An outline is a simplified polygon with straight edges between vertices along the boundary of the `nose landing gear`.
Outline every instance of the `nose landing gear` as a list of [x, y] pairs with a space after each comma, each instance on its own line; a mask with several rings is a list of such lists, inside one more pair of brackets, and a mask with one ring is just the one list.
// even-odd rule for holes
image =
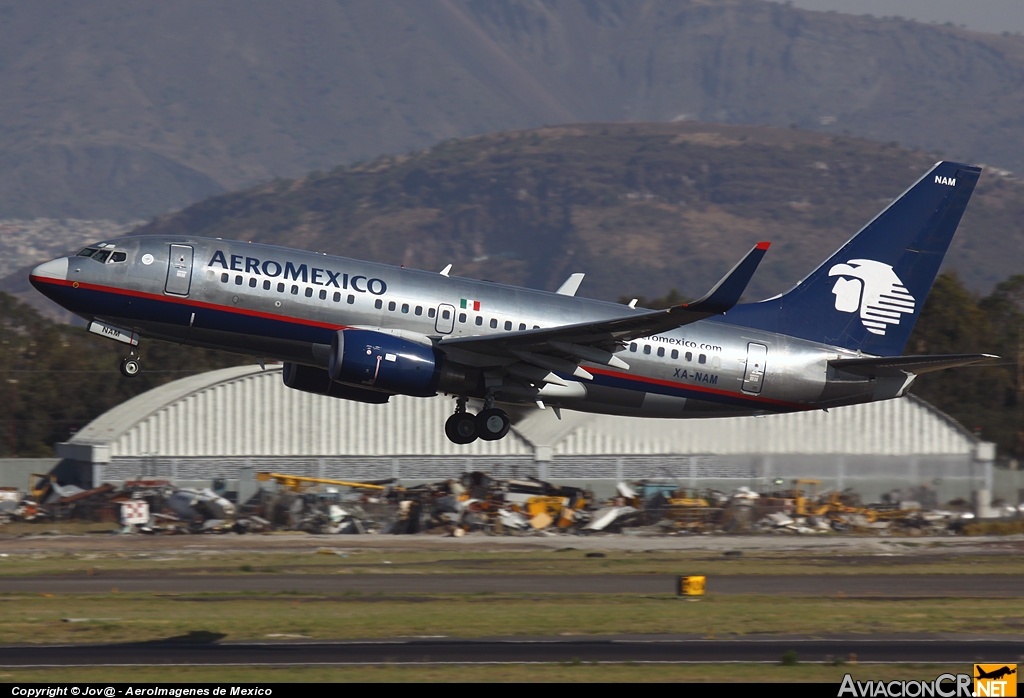
[[135, 377], [140, 372], [141, 368], [139, 360], [134, 354], [132, 354], [122, 360], [120, 367], [120, 373], [126, 377]]

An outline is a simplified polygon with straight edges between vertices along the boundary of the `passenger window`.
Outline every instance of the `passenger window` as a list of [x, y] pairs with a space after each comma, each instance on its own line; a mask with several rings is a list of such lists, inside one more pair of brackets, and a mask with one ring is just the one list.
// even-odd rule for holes
[[297, 285], [292, 285], [290, 291], [292, 295], [297, 295], [299, 290]]
[[396, 309], [396, 302], [392, 301], [388, 303], [388, 310], [392, 312]]
[[459, 322], [461, 323], [465, 323], [467, 319], [467, 317], [466, 313], [460, 313], [459, 318]]
[[533, 328], [531, 329], [540, 329], [539, 325], [533, 325]]
[[324, 301], [327, 297], [327, 291], [323, 289], [321, 289], [318, 294], [319, 299]]
[[526, 330], [526, 324], [524, 323], [520, 323], [518, 329], [519, 331], [523, 331]]
[[237, 285], [242, 285], [243, 281], [243, 277], [240, 275], [236, 275], [234, 281], [236, 286]]
[[690, 352], [686, 352], [685, 356], [685, 360], [688, 362], [692, 362], [692, 353]]
[[665, 352], [664, 347], [659, 347], [657, 351], [657, 356], [659, 357], [663, 357], [665, 356]]
[[482, 316], [477, 316], [475, 319], [475, 324], [478, 326], [482, 326], [483, 322], [483, 320]]
[[706, 362], [706, 355], [704, 354], [700, 354], [698, 358], [698, 363], [701, 364], [705, 364]]
[[450, 311], [446, 309], [442, 313], [442, 318], [446, 320], [451, 318], [451, 314], [450, 316]]
[[227, 283], [229, 279], [229, 275], [226, 273], [222, 273], [221, 276], [221, 282], [223, 283]]
[[126, 252], [116, 251], [112, 255], [110, 260], [112, 263], [116, 263], [125, 262], [127, 257]]
[[355, 300], [355, 296], [353, 294], [349, 294], [347, 298], [347, 303], [350, 304], [354, 304]]
[[277, 288], [277, 292], [283, 293], [285, 290], [285, 284], [283, 283], [278, 283]]
[[410, 308], [409, 304], [406, 303], [402, 305], [401, 311], [404, 315], [408, 313]]
[[430, 318], [434, 318], [436, 313], [435, 309], [433, 308], [429, 308], [428, 311], [428, 317]]
[[711, 368], [718, 369], [721, 365], [721, 361], [719, 356], [713, 356], [711, 362]]
[[645, 345], [643, 348], [643, 353], [648, 355], [651, 353], [651, 349], [650, 345]]
[[422, 306], [416, 306], [416, 307], [414, 312], [416, 316], [421, 316], [422, 314]]
[[255, 288], [257, 285], [257, 280], [254, 278], [250, 278], [249, 283], [250, 288]]
[[505, 321], [504, 325], [504, 329], [507, 331], [511, 331], [513, 326], [511, 321]]
[[629, 351], [632, 352], [636, 352], [637, 350], [637, 343], [634, 342], [629, 345]]
[[313, 293], [313, 289], [310, 287], [306, 287], [305, 290], [305, 294], [304, 294], [306, 298], [312, 297]]
[[674, 359], [678, 359], [679, 355], [679, 354], [678, 350], [674, 349], [671, 352], [671, 359], [676, 360]]
[[333, 297], [332, 297], [334, 302], [340, 302], [341, 298], [341, 296], [340, 292], [334, 292]]
[[383, 305], [382, 300], [378, 298], [378, 299], [375, 300], [374, 306], [377, 310], [382, 309]]
[[489, 322], [490, 328], [495, 329], [497, 328], [497, 321], [495, 318], [491, 318], [490, 323]]
[[266, 290], [270, 290], [272, 285], [270, 281], [268, 280], [264, 280], [263, 285], [263, 289]]

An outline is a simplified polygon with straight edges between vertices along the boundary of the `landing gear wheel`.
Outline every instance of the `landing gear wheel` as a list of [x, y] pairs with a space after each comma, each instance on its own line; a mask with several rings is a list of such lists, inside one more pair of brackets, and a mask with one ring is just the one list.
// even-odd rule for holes
[[141, 369], [139, 361], [137, 358], [130, 356], [123, 359], [120, 365], [120, 371], [123, 376], [128, 377], [134, 377], [139, 373]]
[[476, 418], [476, 431], [480, 439], [491, 441], [501, 439], [508, 433], [510, 426], [510, 420], [507, 414], [503, 410], [495, 408], [491, 408], [481, 411]]
[[462, 445], [468, 444], [477, 439], [477, 424], [475, 415], [465, 412], [457, 412], [447, 419], [445, 426], [445, 432], [450, 441]]

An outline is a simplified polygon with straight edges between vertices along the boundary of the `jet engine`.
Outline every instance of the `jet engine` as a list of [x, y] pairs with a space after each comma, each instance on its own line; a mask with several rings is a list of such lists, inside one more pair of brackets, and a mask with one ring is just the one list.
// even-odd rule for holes
[[423, 397], [433, 396], [439, 391], [459, 394], [474, 393], [481, 382], [480, 370], [451, 363], [435, 348], [380, 332], [353, 329], [337, 331], [332, 341], [328, 372], [333, 381], [401, 394]]
[[338, 398], [374, 404], [383, 404], [389, 401], [390, 393], [359, 388], [334, 382], [326, 370], [319, 368], [292, 363], [284, 363], [283, 380], [287, 387], [298, 390]]

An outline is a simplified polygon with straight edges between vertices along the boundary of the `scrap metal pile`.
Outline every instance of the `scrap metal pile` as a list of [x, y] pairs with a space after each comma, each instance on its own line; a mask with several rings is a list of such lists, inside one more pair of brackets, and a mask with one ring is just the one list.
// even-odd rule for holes
[[794, 480], [791, 488], [758, 493], [744, 486], [727, 493], [715, 490], [689, 490], [674, 483], [645, 481], [618, 484], [613, 498], [599, 502], [591, 491], [532, 478], [500, 480], [482, 472], [465, 472], [458, 479], [407, 487], [392, 480], [357, 482], [262, 472], [255, 477], [261, 485], [247, 501], [232, 501], [223, 481], [215, 481], [214, 489], [180, 488], [167, 481], [132, 480], [119, 487], [109, 484], [88, 490], [58, 483], [53, 476], [33, 475], [28, 497], [14, 491], [0, 491], [0, 521], [49, 521], [74, 519], [122, 524], [121, 530], [149, 533], [254, 533], [272, 531], [301, 531], [318, 534], [427, 534], [461, 536], [471, 533], [528, 536], [617, 533], [634, 534], [736, 533], [815, 534], [843, 532], [890, 532], [910, 535], [957, 532], [974, 518], [964, 501], [950, 510], [938, 510], [934, 491], [924, 487], [887, 493], [880, 504], [864, 506], [855, 492], [820, 491], [820, 480]]

